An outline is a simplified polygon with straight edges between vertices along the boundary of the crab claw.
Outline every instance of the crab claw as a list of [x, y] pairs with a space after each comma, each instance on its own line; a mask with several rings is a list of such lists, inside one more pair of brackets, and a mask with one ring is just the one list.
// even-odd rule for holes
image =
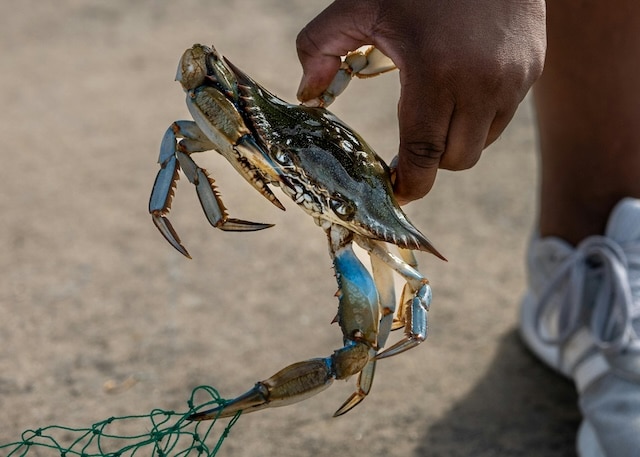
[[239, 411], [252, 412], [270, 407], [283, 406], [303, 400], [316, 394], [330, 386], [333, 380], [330, 359], [317, 358], [293, 364], [285, 368], [266, 380], [259, 382], [250, 390], [222, 406], [206, 411], [193, 414], [187, 419], [197, 421], [213, 419], [217, 417], [231, 417]]
[[334, 379], [344, 379], [362, 370], [369, 358], [367, 345], [359, 343], [352, 343], [334, 352], [332, 356], [325, 358], [317, 358], [295, 363], [285, 368], [266, 380], [257, 383], [252, 389], [223, 405], [210, 410], [196, 413], [189, 416], [188, 420], [199, 421], [232, 416], [240, 411], [251, 412], [273, 407], [284, 406], [302, 401], [321, 392], [330, 386]]
[[375, 357], [376, 353], [376, 349], [369, 349], [369, 362], [367, 363], [359, 374], [356, 385], [356, 389], [352, 394], [336, 411], [332, 417], [337, 417], [345, 414], [363, 401], [370, 392], [373, 382], [376, 365], [376, 361]]
[[191, 259], [191, 256], [186, 249], [182, 244], [180, 239], [168, 218], [154, 213], [152, 216], [152, 220], [155, 225], [167, 241], [177, 250], [187, 258]]

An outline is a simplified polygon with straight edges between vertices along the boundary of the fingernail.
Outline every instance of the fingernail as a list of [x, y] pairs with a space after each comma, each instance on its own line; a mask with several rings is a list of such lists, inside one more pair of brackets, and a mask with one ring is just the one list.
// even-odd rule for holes
[[316, 108], [321, 107], [324, 105], [323, 101], [319, 98], [315, 98], [307, 100], [306, 100], [300, 103], [303, 105], [309, 107]]

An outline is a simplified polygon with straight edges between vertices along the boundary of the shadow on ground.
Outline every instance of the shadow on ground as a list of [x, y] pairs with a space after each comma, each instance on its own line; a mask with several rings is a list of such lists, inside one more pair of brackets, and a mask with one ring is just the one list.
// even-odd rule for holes
[[580, 417], [576, 404], [577, 397], [573, 385], [538, 362], [521, 343], [516, 331], [505, 335], [499, 344], [495, 357], [481, 381], [440, 420], [427, 429], [416, 452], [415, 456], [446, 457], [469, 456], [479, 457], [528, 456], [561, 457], [575, 456], [574, 443]]

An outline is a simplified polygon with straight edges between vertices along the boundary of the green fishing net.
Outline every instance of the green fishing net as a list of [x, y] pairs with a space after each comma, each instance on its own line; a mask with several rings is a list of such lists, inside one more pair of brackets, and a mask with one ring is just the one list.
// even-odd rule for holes
[[[73, 428], [55, 425], [24, 431], [19, 441], [6, 444], [0, 443], [0, 455], [10, 457], [35, 457], [44, 456], [67, 457], [131, 457], [135, 456], [164, 457], [211, 457], [216, 455], [231, 428], [239, 418], [239, 414], [235, 415], [223, 429], [213, 431], [216, 420], [197, 422], [186, 419], [198, 409], [211, 409], [226, 402], [213, 387], [201, 386], [194, 389], [188, 402], [189, 412], [178, 412], [156, 409], [147, 414], [107, 418], [86, 428]], [[202, 397], [203, 392], [210, 400], [194, 408], [194, 396]]]

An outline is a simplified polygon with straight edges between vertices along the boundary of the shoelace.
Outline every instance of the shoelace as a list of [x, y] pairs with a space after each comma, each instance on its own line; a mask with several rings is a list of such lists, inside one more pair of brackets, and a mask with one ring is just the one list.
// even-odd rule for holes
[[[536, 316], [536, 331], [540, 339], [549, 344], [563, 345], [583, 326], [588, 327], [596, 345], [610, 355], [619, 354], [632, 347], [640, 349], [640, 339], [633, 327], [633, 320], [640, 316], [634, 315], [633, 290], [640, 290], [640, 275], [629, 275], [629, 267], [640, 270], [640, 244], [635, 243], [624, 248], [609, 238], [601, 236], [593, 236], [584, 240], [563, 262], [557, 269], [555, 275], [541, 295]], [[561, 286], [565, 288], [564, 306], [560, 311], [556, 338], [546, 336], [542, 328], [543, 317], [553, 311], [554, 303], [551, 299]], [[594, 298], [585, 295], [587, 290], [594, 290]], [[590, 287], [589, 281], [597, 281], [597, 288]]]

